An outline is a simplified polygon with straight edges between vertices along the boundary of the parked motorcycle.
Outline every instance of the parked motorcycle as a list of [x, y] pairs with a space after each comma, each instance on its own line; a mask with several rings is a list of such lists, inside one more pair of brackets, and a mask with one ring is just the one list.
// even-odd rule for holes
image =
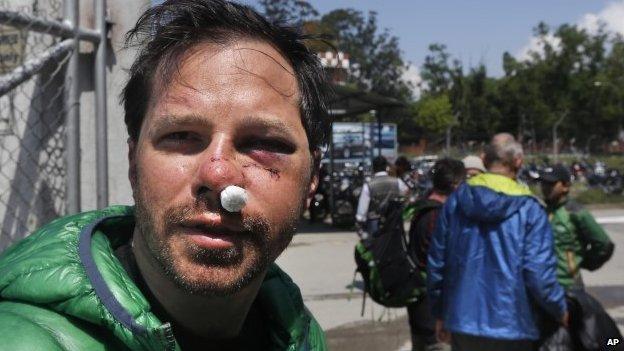
[[624, 189], [624, 181], [623, 176], [619, 170], [615, 169], [608, 169], [603, 162], [598, 161], [588, 173], [586, 177], [587, 177], [588, 186], [600, 188], [604, 193], [611, 194], [621, 194]]
[[358, 184], [360, 181], [356, 179], [356, 177], [348, 172], [339, 172], [333, 185], [334, 205], [332, 216], [332, 222], [335, 226], [344, 227], [352, 227], [355, 223], [355, 216], [357, 208], [357, 204], [362, 187]]
[[606, 175], [601, 187], [605, 193], [612, 194], [621, 194], [624, 189], [624, 183], [622, 175], [617, 169], [609, 169], [606, 171]]

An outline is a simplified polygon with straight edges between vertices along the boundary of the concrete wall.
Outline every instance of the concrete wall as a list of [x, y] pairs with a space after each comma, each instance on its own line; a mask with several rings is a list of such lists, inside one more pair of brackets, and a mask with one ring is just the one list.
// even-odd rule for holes
[[[110, 40], [107, 76], [108, 140], [109, 190], [109, 204], [133, 204], [131, 189], [127, 176], [128, 170], [127, 151], [127, 134], [123, 120], [123, 108], [120, 104], [119, 96], [128, 76], [126, 71], [131, 65], [136, 54], [134, 49], [123, 49], [125, 33], [133, 26], [142, 12], [151, 5], [149, 0], [108, 0], [109, 18], [113, 24], [109, 34]], [[81, 98], [81, 115], [82, 121], [81, 130], [82, 166], [81, 180], [82, 204], [82, 211], [96, 208], [95, 155], [95, 136], [94, 99], [92, 91], [84, 91]], [[93, 8], [92, 1], [81, 1], [81, 20], [84, 26], [93, 28]], [[90, 77], [87, 81], [91, 83], [85, 86], [85, 90], [92, 90], [92, 55], [85, 55], [82, 65], [84, 75]], [[92, 48], [85, 44], [82, 49], [88, 53]]]
[[[65, 189], [64, 116], [64, 87], [65, 67], [57, 62], [46, 67], [35, 76], [0, 98], [0, 250], [30, 233], [51, 220], [65, 213]], [[108, 128], [109, 204], [133, 204], [132, 195], [128, 179], [127, 134], [123, 120], [123, 110], [118, 97], [127, 79], [126, 71], [132, 64], [136, 51], [123, 49], [125, 33], [133, 26], [142, 12], [151, 5], [149, 0], [108, 0], [108, 16], [112, 24], [109, 34], [109, 47], [107, 87]], [[96, 209], [97, 191], [96, 187], [94, 77], [94, 46], [87, 42], [81, 42], [79, 83], [81, 92], [80, 103], [81, 175], [81, 207], [82, 211]], [[53, 20], [63, 20], [63, 0], [12, 0], [8, 2], [0, 0], [0, 8], [24, 13]], [[54, 45], [59, 39], [47, 34], [24, 31], [26, 46], [24, 60], [33, 59]], [[93, 0], [79, 0], [81, 27], [94, 29]]]

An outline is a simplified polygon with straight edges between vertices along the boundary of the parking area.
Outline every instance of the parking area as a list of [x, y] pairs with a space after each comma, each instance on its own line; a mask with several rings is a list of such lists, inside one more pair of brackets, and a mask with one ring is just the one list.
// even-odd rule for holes
[[[304, 225], [294, 239], [292, 244], [278, 260], [278, 264], [287, 272], [300, 287], [306, 304], [313, 313], [327, 334], [330, 349], [347, 351], [354, 350], [362, 351], [383, 350], [410, 350], [409, 331], [405, 309], [386, 309], [376, 304], [368, 297], [363, 308], [361, 288], [361, 280], [358, 275], [353, 288], [355, 265], [353, 258], [353, 250], [358, 238], [354, 232], [335, 230], [328, 226], [319, 224], [314, 226]], [[616, 250], [612, 258], [606, 265], [596, 272], [584, 272], [583, 276], [589, 292], [600, 300], [624, 333], [624, 254], [624, 209], [601, 209], [592, 211], [599, 221], [603, 223], [616, 245]]]

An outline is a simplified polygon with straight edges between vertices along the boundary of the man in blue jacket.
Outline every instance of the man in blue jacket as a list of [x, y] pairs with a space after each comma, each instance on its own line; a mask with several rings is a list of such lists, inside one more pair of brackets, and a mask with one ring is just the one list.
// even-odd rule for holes
[[452, 339], [453, 351], [472, 350], [531, 350], [533, 341], [540, 337], [537, 325], [538, 308], [542, 309], [567, 326], [568, 316], [563, 290], [556, 280], [556, 259], [553, 246], [553, 236], [543, 207], [526, 187], [516, 182], [515, 178], [523, 160], [522, 146], [509, 134], [497, 134], [482, 155], [488, 172], [472, 178], [449, 197], [439, 218], [429, 249], [427, 283], [433, 315], [436, 319], [436, 333], [439, 339], [447, 342]]

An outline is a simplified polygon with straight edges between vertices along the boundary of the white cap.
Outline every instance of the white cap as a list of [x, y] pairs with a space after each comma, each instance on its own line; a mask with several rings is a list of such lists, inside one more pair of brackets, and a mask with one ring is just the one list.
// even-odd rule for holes
[[465, 157], [462, 161], [466, 169], [476, 169], [481, 171], [482, 172], [486, 172], [483, 162], [481, 158], [473, 155], [470, 155]]

